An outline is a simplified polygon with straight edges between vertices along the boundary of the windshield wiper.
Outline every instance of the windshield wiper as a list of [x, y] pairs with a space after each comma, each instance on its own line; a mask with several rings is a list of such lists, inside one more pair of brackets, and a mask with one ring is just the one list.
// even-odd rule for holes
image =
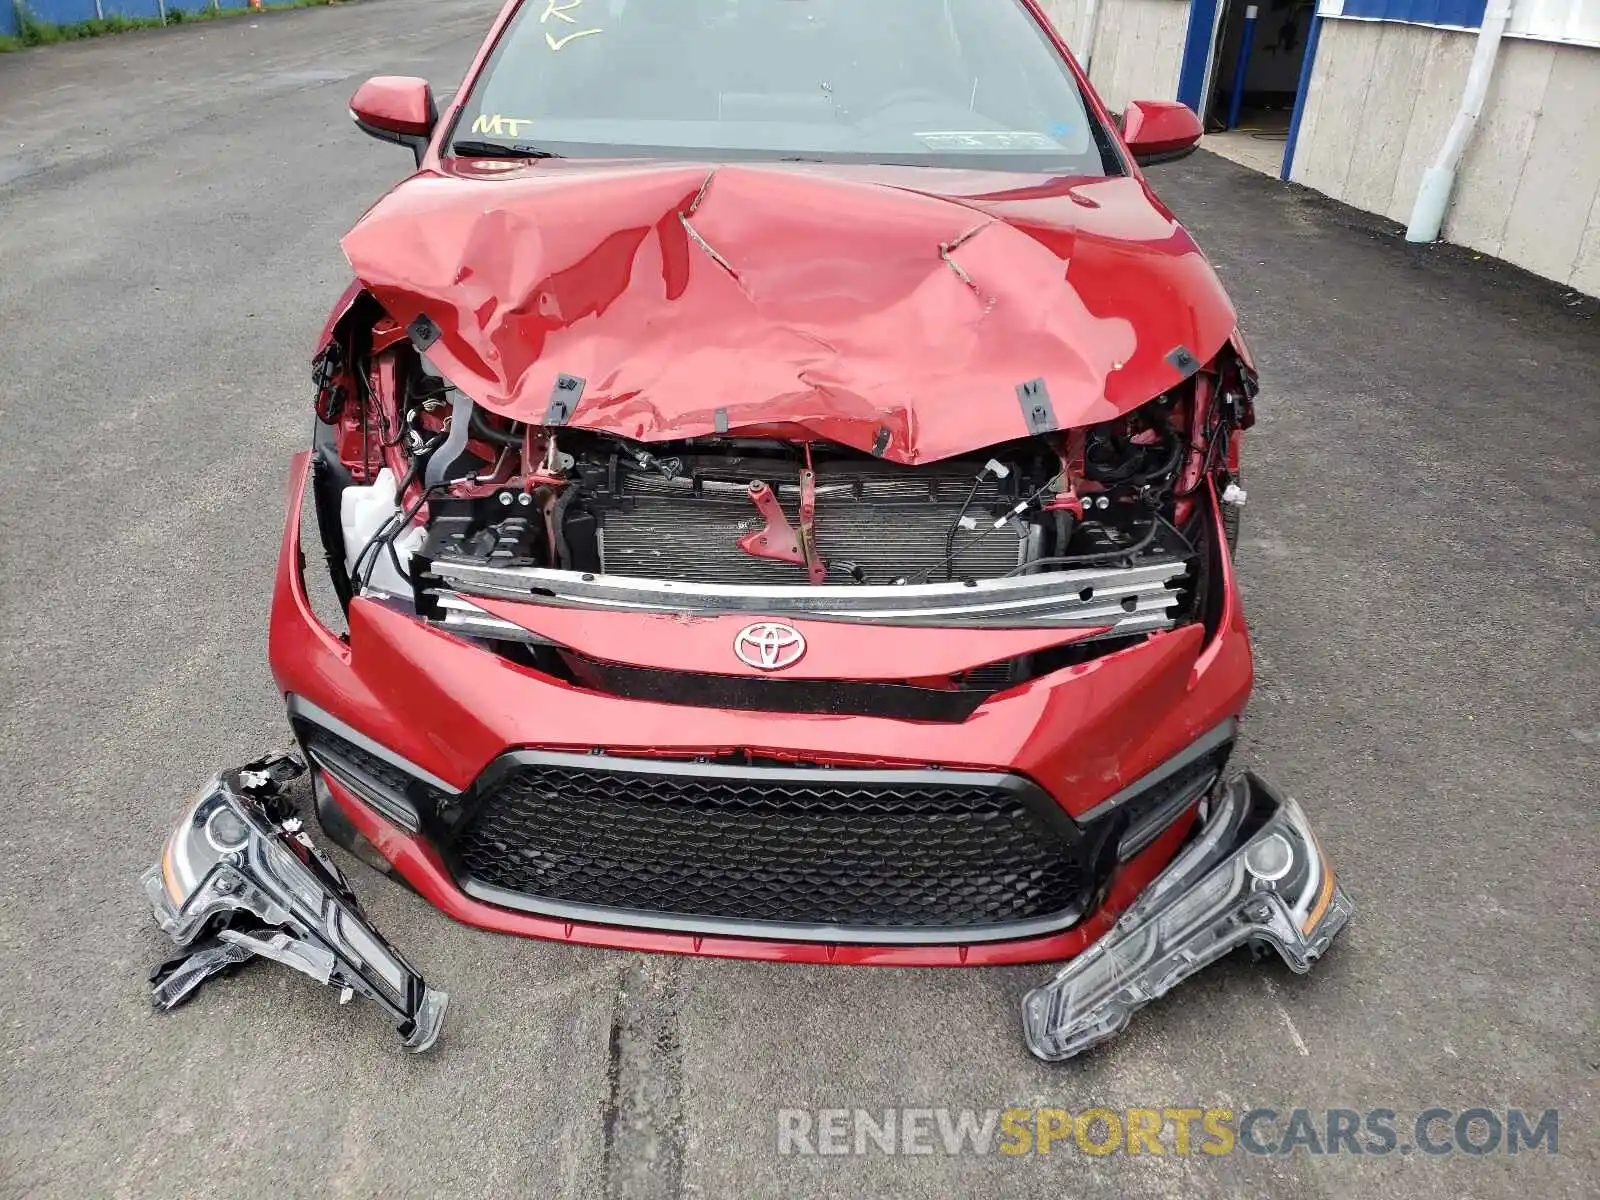
[[458, 156], [496, 158], [552, 159], [562, 157], [551, 151], [529, 144], [496, 142], [477, 140], [457, 140], [451, 144], [452, 153]]

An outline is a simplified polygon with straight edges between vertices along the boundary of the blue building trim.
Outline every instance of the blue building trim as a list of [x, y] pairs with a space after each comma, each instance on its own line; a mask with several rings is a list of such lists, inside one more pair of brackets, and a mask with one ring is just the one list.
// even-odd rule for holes
[[[156, 0], [101, 0], [97, 14], [95, 0], [0, 0], [0, 34], [15, 36], [21, 31], [17, 8], [22, 8], [39, 21], [57, 25], [70, 25], [92, 20], [101, 15], [156, 19], [162, 11]], [[248, 0], [176, 0], [164, 0], [167, 13], [177, 10], [194, 13], [217, 8], [242, 10], [249, 6]], [[266, 0], [267, 6], [271, 8], [272, 0]]]
[[1318, 14], [1313, 14], [1298, 80], [1295, 99], [1280, 172], [1280, 179], [1286, 181], [1290, 179], [1297, 141], [1318, 48], [1321, 30], [1325, 18]]
[[1181, 62], [1177, 93], [1177, 99], [1199, 113], [1211, 52], [1219, 0], [1190, 0], [1189, 19]]
[[1249, 69], [1258, 17], [1259, 6], [1246, 4], [1241, 41], [1230, 91], [1226, 127], [1230, 131], [1238, 127], [1242, 105], [1242, 101]]
[[1342, 15], [1346, 16], [1425, 24], [1456, 26], [1475, 29], [1481, 26], [1487, 0], [1344, 0]]

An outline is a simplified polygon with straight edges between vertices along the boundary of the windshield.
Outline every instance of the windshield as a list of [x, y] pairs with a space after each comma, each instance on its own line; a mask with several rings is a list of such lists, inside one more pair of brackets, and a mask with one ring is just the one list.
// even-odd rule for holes
[[564, 156], [630, 155], [987, 167], [1094, 176], [1123, 173], [1108, 134], [1090, 114], [1076, 81], [1040, 27], [1018, 0], [525, 0], [491, 54], [453, 128], [455, 154], [542, 152]]

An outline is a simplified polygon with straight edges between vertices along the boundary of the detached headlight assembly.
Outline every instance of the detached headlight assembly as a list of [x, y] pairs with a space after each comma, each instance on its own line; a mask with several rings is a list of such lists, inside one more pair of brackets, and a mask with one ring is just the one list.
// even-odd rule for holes
[[1304, 973], [1325, 950], [1353, 911], [1298, 804], [1277, 794], [1253, 773], [1219, 784], [1208, 799], [1209, 812], [1201, 832], [1099, 941], [1069, 963], [1049, 983], [1028, 993], [1023, 1002], [1023, 1026], [1028, 1048], [1039, 1058], [1055, 1061], [1071, 1057], [1123, 1031], [1133, 1013], [1240, 945], [1274, 949], [1294, 972]]
[[339, 868], [304, 835], [283, 789], [306, 769], [290, 756], [273, 756], [215, 777], [200, 793], [165, 843], [159, 862], [143, 875], [143, 886], [159, 925], [185, 953], [158, 967], [152, 978], [154, 1007], [167, 1011], [189, 998], [203, 981], [258, 956], [272, 959], [343, 991], [342, 1001], [355, 991], [388, 1009], [409, 1049], [421, 1052], [436, 1040], [449, 997], [431, 987], [371, 926]]

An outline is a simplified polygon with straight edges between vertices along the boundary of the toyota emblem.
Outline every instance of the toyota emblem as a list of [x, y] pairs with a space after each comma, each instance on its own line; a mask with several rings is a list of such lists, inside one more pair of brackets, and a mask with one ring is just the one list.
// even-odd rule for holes
[[802, 658], [806, 650], [805, 639], [798, 630], [787, 624], [771, 622], [764, 622], [748, 626], [739, 632], [735, 641], [735, 653], [740, 660], [749, 666], [763, 671], [776, 671], [792, 666]]

